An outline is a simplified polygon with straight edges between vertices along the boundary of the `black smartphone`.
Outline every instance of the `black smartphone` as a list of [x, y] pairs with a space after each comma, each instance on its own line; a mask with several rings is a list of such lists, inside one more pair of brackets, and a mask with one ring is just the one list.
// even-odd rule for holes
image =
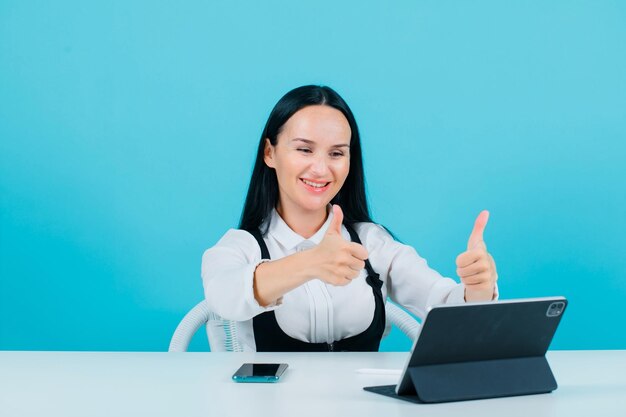
[[235, 382], [277, 382], [288, 366], [288, 364], [262, 363], [245, 363], [236, 371], [232, 378]]

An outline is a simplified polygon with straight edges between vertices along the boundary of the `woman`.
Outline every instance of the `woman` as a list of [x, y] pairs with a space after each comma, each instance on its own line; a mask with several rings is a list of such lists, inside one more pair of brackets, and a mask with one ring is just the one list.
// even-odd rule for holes
[[238, 321], [239, 338], [245, 350], [270, 351], [377, 351], [385, 326], [384, 302], [388, 297], [422, 318], [428, 305], [491, 300], [497, 297], [495, 263], [487, 251], [482, 236], [489, 212], [480, 213], [468, 242], [468, 250], [457, 257], [457, 272], [463, 282], [459, 284], [433, 271], [412, 247], [397, 242], [384, 228], [372, 222], [366, 200], [359, 131], [352, 112], [343, 99], [331, 88], [318, 86], [303, 86], [290, 91], [276, 104], [262, 133], [239, 230], [230, 229], [215, 246], [203, 254], [202, 273], [206, 300], [210, 309], [224, 318]]

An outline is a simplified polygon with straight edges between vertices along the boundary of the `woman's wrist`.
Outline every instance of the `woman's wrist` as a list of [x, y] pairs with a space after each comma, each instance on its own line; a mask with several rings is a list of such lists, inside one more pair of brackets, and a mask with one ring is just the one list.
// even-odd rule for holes
[[300, 285], [301, 285], [315, 278], [319, 277], [320, 274], [318, 273], [315, 262], [317, 257], [316, 247], [294, 254], [296, 266], [298, 280], [301, 281]]
[[302, 251], [275, 261], [268, 261], [259, 263], [255, 269], [253, 282], [255, 299], [263, 306], [267, 306], [273, 303], [286, 293], [302, 285], [316, 276], [312, 264], [315, 255], [309, 251]]

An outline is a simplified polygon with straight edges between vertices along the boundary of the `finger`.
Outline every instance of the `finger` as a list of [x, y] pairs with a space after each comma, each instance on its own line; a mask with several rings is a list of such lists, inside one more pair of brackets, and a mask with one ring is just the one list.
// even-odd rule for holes
[[485, 272], [489, 271], [491, 266], [489, 260], [482, 259], [466, 267], [457, 269], [457, 275], [460, 277], [466, 277]]
[[480, 244], [480, 242], [483, 242], [483, 234], [489, 218], [489, 213], [487, 210], [483, 210], [477, 217], [472, 231], [468, 240], [467, 250], [469, 250], [474, 248]]
[[475, 286], [483, 284], [486, 286], [492, 286], [493, 284], [490, 278], [490, 274], [486, 273], [481, 273], [474, 275], [460, 278], [464, 285], [469, 286]]
[[479, 260], [485, 256], [485, 252], [479, 248], [474, 250], [466, 251], [457, 256], [456, 261], [456, 267], [461, 268], [466, 267], [474, 263]]
[[485, 281], [481, 281], [479, 277], [466, 277], [468, 278], [464, 278], [461, 280], [463, 284], [467, 287], [474, 287], [483, 283]]
[[359, 272], [366, 266], [364, 261], [353, 256], [349, 253], [344, 253], [339, 259], [338, 265], [342, 267], [347, 267], [351, 270]]
[[491, 275], [487, 272], [482, 272], [477, 274], [469, 276], [465, 276], [460, 278], [461, 282], [468, 285], [475, 285], [483, 283], [490, 283], [492, 282]]
[[339, 205], [335, 204], [332, 206], [333, 216], [329, 227], [327, 233], [332, 233], [341, 234], [341, 227], [343, 220], [343, 213]]
[[367, 259], [369, 255], [368, 252], [363, 245], [357, 243], [351, 242], [349, 246], [348, 247], [350, 254], [354, 257], [363, 261]]
[[340, 268], [340, 272], [339, 272], [341, 276], [351, 280], [359, 276], [359, 271], [356, 271], [351, 268], [347, 266]]
[[361, 260], [354, 258], [353, 257], [353, 262], [351, 262], [348, 266], [353, 270], [359, 272], [365, 267], [365, 262]]

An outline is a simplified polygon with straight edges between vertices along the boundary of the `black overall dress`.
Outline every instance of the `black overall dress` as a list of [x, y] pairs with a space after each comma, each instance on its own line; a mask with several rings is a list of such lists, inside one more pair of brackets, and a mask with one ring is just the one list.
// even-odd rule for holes
[[[275, 312], [270, 311], [259, 314], [253, 318], [253, 329], [257, 352], [310, 352], [333, 351], [378, 351], [380, 342], [385, 328], [386, 319], [384, 302], [381, 289], [382, 285], [379, 275], [373, 269], [368, 259], [364, 261], [368, 275], [366, 281], [372, 289], [375, 302], [375, 309], [373, 319], [369, 327], [361, 333], [332, 343], [307, 343], [291, 337], [281, 329], [276, 319]], [[259, 230], [248, 231], [255, 237], [261, 249], [262, 259], [271, 259], [268, 249]], [[349, 224], [344, 224], [350, 235], [352, 241], [360, 244], [361, 242], [355, 230]]]

